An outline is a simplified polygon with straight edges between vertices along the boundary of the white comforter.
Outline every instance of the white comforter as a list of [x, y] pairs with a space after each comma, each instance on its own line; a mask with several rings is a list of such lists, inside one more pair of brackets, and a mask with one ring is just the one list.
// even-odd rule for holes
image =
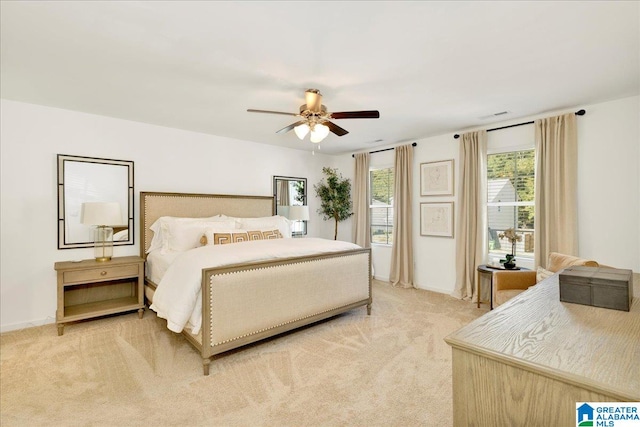
[[202, 322], [202, 294], [201, 289], [202, 269], [233, 264], [335, 252], [361, 248], [353, 243], [315, 238], [289, 238], [281, 239], [254, 241], [222, 245], [210, 245], [190, 250], [178, 256], [166, 272], [157, 287], [150, 308], [157, 312], [158, 316], [167, 320], [167, 326], [169, 330], [179, 333], [186, 327], [190, 327], [193, 334], [199, 334]]

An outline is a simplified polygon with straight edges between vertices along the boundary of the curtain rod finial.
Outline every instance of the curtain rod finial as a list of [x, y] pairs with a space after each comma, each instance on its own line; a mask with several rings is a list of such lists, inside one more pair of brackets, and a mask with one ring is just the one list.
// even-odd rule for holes
[[575, 114], [579, 116], [582, 116], [586, 114], [586, 110], [582, 109], [578, 111]]
[[454, 134], [454, 139], [457, 139], [461, 136], [459, 134]]

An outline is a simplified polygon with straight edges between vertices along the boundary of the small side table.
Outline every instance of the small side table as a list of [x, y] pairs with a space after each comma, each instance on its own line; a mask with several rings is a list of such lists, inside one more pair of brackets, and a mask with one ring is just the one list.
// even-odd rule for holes
[[115, 257], [107, 262], [98, 262], [94, 259], [75, 262], [56, 262], [54, 267], [57, 272], [57, 302], [56, 321], [58, 329], [58, 335], [64, 335], [64, 325], [69, 322], [88, 319], [101, 316], [137, 310], [140, 319], [144, 315], [144, 260], [136, 255], [126, 257]]
[[[516, 267], [513, 269], [506, 269], [501, 266], [491, 266], [484, 264], [477, 266], [477, 292], [478, 296], [477, 303], [477, 308], [480, 308], [481, 303], [489, 302], [491, 311], [493, 308], [493, 274], [497, 271], [508, 271], [529, 270], [528, 268], [520, 267]], [[490, 301], [481, 301], [480, 297], [481, 295], [481, 275], [488, 274], [489, 275], [490, 285]]]

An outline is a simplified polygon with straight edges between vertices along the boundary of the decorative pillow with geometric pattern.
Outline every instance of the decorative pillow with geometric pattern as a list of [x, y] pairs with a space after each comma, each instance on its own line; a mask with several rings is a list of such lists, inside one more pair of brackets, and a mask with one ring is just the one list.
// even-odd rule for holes
[[245, 231], [237, 230], [222, 231], [214, 230], [212, 234], [212, 238], [207, 244], [218, 244], [216, 245], [258, 240], [267, 240], [271, 239], [282, 238], [282, 235], [278, 229], [274, 229], [272, 230], [249, 230]]
[[274, 229], [272, 230], [261, 230], [262, 235], [264, 240], [275, 239], [283, 238], [283, 236], [279, 230], [280, 229]]
[[249, 239], [247, 232], [237, 232], [232, 233], [218, 232], [213, 232], [213, 244], [227, 244], [248, 241]]

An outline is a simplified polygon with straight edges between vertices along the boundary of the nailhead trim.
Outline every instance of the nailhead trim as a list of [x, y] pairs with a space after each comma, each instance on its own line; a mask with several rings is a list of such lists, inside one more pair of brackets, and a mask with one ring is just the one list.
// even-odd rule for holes
[[[312, 317], [345, 307], [351, 304], [346, 304], [318, 312], [302, 317], [252, 332], [233, 338], [211, 344], [212, 348], [216, 346], [254, 335], [277, 328], [282, 326], [300, 321]], [[279, 267], [282, 265], [274, 266], [253, 268], [241, 271], [256, 271]], [[323, 258], [318, 260], [303, 261], [289, 264], [286, 265], [295, 265], [316, 262], [327, 258]], [[211, 280], [209, 284], [210, 288], [210, 306], [213, 302], [213, 288]], [[215, 276], [223, 276], [238, 273], [236, 272], [227, 272], [219, 274], [213, 275], [212, 274], [211, 279]], [[210, 322], [210, 332], [214, 329], [213, 319], [211, 317]], [[348, 256], [338, 256], [333, 258], [345, 258]], [[209, 340], [213, 341], [213, 335], [212, 333]]]

